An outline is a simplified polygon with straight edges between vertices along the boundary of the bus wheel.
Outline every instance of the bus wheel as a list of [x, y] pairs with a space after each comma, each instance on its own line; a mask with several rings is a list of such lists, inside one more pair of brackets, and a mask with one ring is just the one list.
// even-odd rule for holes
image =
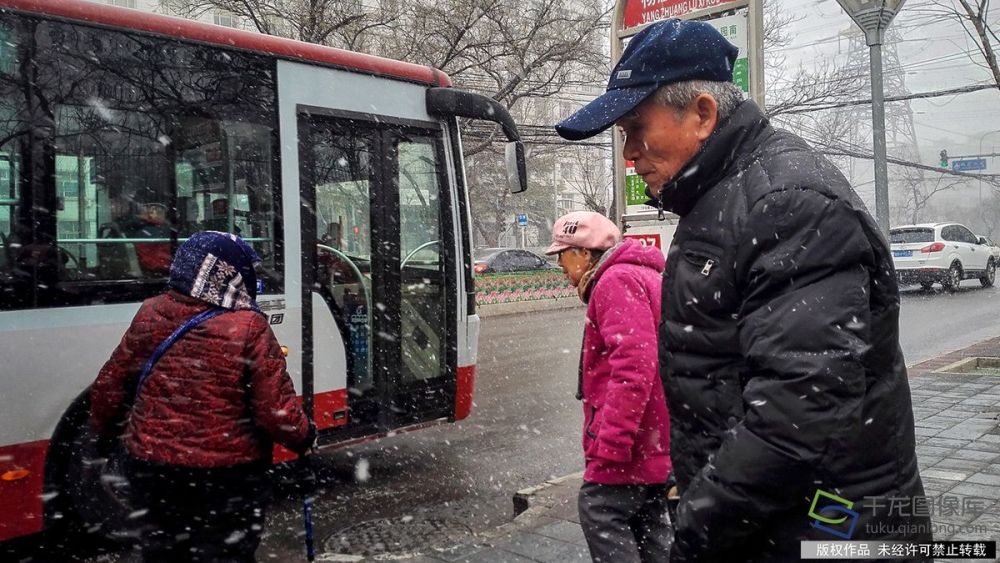
[[71, 541], [105, 550], [119, 548], [118, 544], [131, 542], [136, 536], [137, 523], [128, 518], [132, 512], [128, 502], [128, 484], [122, 472], [117, 456], [113, 456], [111, 464], [99, 446], [98, 438], [89, 425], [89, 392], [84, 391], [67, 412], [58, 426], [52, 442], [46, 487], [47, 493], [55, 501], [46, 512], [46, 519], [51, 525], [64, 530]]

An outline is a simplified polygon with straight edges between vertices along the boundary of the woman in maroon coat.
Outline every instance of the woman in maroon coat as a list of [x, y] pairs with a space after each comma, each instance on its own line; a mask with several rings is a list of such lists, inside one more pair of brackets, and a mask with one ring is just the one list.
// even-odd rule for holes
[[[116, 350], [101, 371], [91, 389], [91, 425], [104, 437], [123, 433], [134, 510], [139, 514], [144, 561], [253, 561], [271, 492], [266, 474], [274, 441], [298, 452], [306, 452], [314, 440], [315, 430], [298, 404], [281, 349], [264, 315], [257, 309], [255, 265], [260, 260], [250, 247], [237, 236], [210, 231], [195, 234], [179, 248], [170, 269], [169, 291], [144, 302]], [[191, 328], [161, 356], [140, 386], [138, 376], [156, 348], [185, 322], [214, 307], [225, 311]]]

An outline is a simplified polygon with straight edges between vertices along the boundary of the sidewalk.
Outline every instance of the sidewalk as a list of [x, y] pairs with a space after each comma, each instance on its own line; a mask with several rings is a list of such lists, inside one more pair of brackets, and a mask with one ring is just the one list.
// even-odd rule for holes
[[[1000, 357], [1000, 336], [913, 366], [909, 370], [916, 430], [918, 459], [927, 497], [953, 500], [963, 507], [987, 505], [981, 510], [959, 510], [957, 514], [941, 515], [942, 510], [932, 509], [932, 519], [937, 529], [935, 540], [983, 540], [1000, 541], [1000, 411], [1000, 370], [994, 375], [975, 375], [933, 372], [971, 357]], [[522, 511], [516, 519], [476, 545], [469, 545], [419, 558], [424, 561], [461, 561], [491, 563], [590, 561], [577, 516], [577, 495], [583, 473], [576, 473], [518, 492], [514, 498], [515, 510]], [[978, 532], [954, 530], [959, 526], [978, 528]]]

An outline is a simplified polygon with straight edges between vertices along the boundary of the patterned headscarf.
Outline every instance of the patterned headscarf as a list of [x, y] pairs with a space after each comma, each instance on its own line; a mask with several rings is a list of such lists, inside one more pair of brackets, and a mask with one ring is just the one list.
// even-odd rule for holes
[[254, 266], [262, 261], [252, 248], [237, 235], [214, 231], [203, 231], [194, 234], [180, 246], [171, 264], [169, 286], [180, 293], [232, 310], [259, 310], [255, 302], [256, 294], [256, 277]]

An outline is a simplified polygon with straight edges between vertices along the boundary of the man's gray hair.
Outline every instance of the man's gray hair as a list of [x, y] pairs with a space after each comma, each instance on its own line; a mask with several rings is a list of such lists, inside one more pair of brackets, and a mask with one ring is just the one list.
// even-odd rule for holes
[[686, 109], [697, 96], [703, 93], [711, 95], [716, 101], [718, 108], [718, 121], [722, 121], [731, 115], [744, 99], [744, 93], [732, 82], [721, 82], [701, 80], [693, 80], [673, 83], [659, 87], [653, 94], [653, 98], [660, 104], [680, 111]]

